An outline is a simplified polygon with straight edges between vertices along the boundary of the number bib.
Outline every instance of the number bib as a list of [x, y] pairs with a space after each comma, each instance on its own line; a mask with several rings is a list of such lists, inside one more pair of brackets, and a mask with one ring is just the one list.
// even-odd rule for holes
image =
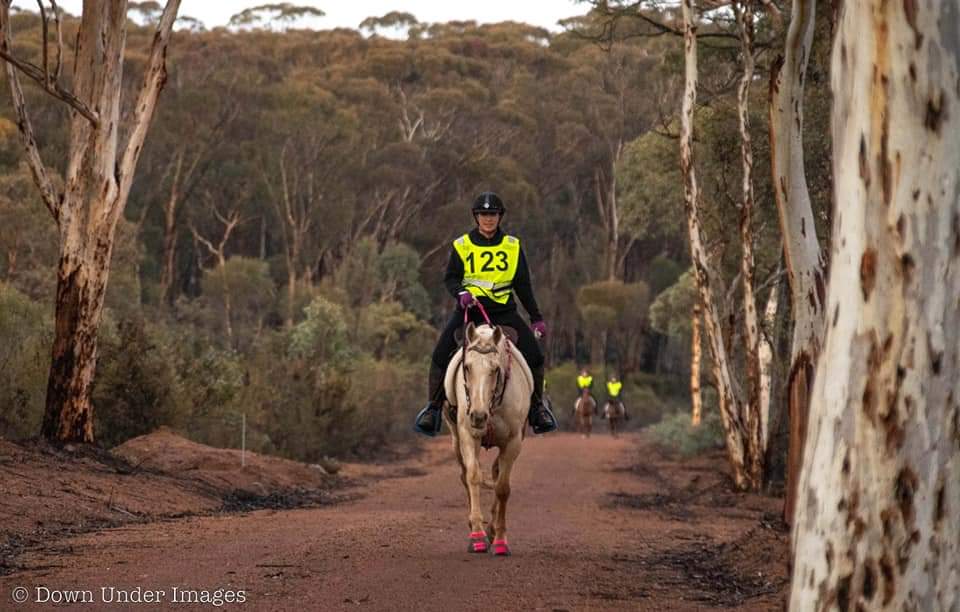
[[453, 245], [464, 266], [463, 286], [475, 297], [485, 297], [501, 304], [506, 304], [512, 293], [512, 284], [519, 264], [520, 242], [515, 236], [506, 235], [499, 245], [491, 246], [480, 246], [472, 243], [468, 233], [454, 241]]

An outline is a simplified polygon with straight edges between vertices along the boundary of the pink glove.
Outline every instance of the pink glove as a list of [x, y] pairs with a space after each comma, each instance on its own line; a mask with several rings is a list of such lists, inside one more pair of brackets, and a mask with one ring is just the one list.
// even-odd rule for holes
[[458, 301], [460, 308], [466, 310], [475, 305], [476, 301], [473, 295], [467, 291], [463, 291], [458, 296]]
[[538, 338], [542, 338], [546, 336], [547, 332], [547, 327], [545, 322], [541, 320], [541, 321], [534, 322], [531, 326], [534, 333]]

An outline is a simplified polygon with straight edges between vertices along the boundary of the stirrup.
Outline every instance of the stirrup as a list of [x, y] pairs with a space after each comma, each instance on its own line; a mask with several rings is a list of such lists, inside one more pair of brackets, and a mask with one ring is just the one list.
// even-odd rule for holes
[[[440, 431], [442, 427], [442, 417], [441, 413], [442, 407], [435, 407], [432, 403], [428, 403], [424, 408], [420, 410], [416, 416], [414, 424], [414, 431], [430, 437], [435, 437]], [[421, 419], [425, 416], [428, 411], [435, 411], [434, 424], [432, 429], [425, 427], [421, 425]]]
[[[528, 419], [535, 434], [543, 434], [552, 432], [558, 430], [558, 424], [555, 416], [549, 406], [542, 399], [538, 402], [533, 403]], [[549, 425], [537, 427], [529, 417], [533, 415], [534, 409], [542, 414], [545, 413], [551, 422], [552, 423]]]

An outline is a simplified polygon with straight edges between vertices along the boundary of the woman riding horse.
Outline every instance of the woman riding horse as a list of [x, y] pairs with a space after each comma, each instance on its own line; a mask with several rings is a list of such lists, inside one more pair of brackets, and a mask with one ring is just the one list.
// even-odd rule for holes
[[626, 419], [625, 407], [622, 400], [621, 395], [623, 384], [616, 375], [612, 375], [606, 384], [607, 388], [607, 400], [604, 409], [604, 418], [607, 419], [611, 435], [615, 436], [622, 420]]
[[[445, 398], [444, 379], [447, 366], [457, 348], [455, 333], [463, 324], [465, 310], [474, 323], [483, 323], [474, 305], [479, 301], [494, 324], [514, 328], [518, 335], [517, 346], [532, 371], [533, 389], [528, 419], [535, 433], [540, 434], [557, 430], [556, 419], [542, 399], [544, 376], [544, 358], [534, 333], [546, 335], [546, 326], [535, 299], [525, 256], [518, 238], [503, 233], [499, 226], [506, 209], [500, 197], [491, 192], [484, 192], [477, 197], [471, 209], [477, 227], [453, 242], [444, 282], [447, 289], [457, 301], [457, 307], [439, 338], [433, 353], [429, 376], [428, 403], [418, 414], [415, 421], [415, 430], [427, 436], [435, 436], [442, 426], [441, 409]], [[526, 324], [517, 311], [517, 298], [521, 302], [530, 316], [533, 330]]]

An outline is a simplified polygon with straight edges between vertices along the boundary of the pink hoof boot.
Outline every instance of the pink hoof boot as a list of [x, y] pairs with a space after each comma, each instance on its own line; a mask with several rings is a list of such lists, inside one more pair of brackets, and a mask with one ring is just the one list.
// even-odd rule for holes
[[507, 556], [511, 555], [511, 553], [508, 545], [506, 539], [493, 540], [493, 554], [497, 556]]
[[470, 543], [468, 547], [468, 552], [473, 553], [486, 553], [488, 550], [488, 543], [486, 533], [482, 531], [475, 532], [471, 532], [470, 537]]

